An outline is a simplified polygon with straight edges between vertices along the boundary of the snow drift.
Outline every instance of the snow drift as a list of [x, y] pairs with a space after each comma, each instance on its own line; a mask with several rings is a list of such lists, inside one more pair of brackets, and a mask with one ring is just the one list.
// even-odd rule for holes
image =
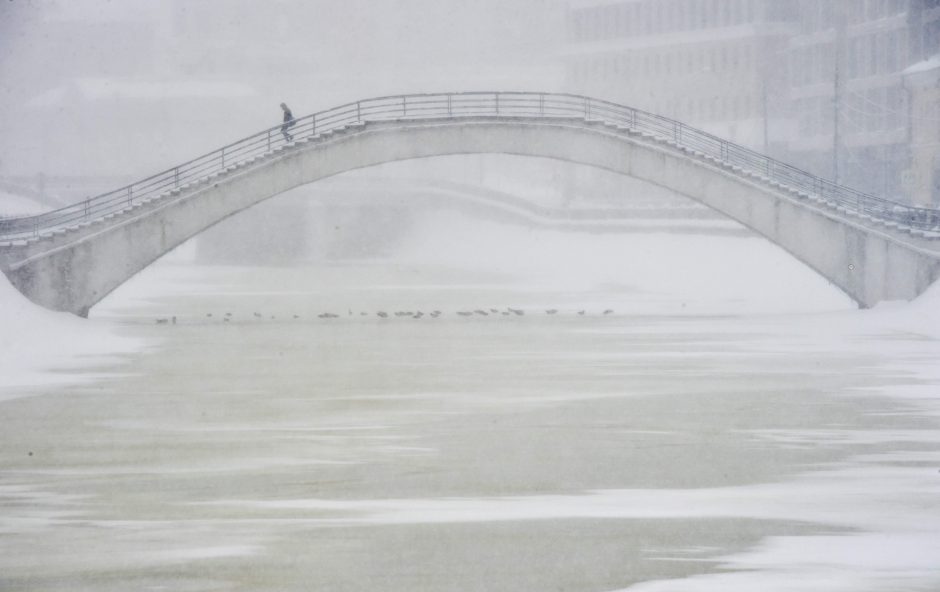
[[15, 289], [4, 275], [0, 274], [0, 400], [19, 397], [24, 394], [18, 387], [78, 381], [81, 377], [66, 371], [80, 369], [104, 361], [102, 357], [132, 350], [136, 347], [138, 341], [116, 335], [115, 327], [91, 322], [66, 313], [52, 312], [33, 304]]

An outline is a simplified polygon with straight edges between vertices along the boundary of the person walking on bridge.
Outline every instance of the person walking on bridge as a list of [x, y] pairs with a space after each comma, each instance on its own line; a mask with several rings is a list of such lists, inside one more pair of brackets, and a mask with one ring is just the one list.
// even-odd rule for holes
[[286, 142], [290, 142], [293, 140], [293, 136], [287, 130], [295, 125], [295, 119], [286, 103], [279, 104], [283, 111], [283, 125], [281, 126], [281, 130]]

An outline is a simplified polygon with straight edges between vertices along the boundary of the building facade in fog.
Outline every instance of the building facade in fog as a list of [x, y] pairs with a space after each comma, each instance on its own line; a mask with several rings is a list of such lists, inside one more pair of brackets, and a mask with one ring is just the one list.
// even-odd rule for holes
[[684, 121], [727, 138], [762, 150], [774, 142], [775, 115], [781, 112], [779, 103], [786, 80], [786, 69], [779, 59], [790, 35], [794, 33], [795, 11], [791, 2], [761, 0], [571, 0], [568, 17], [569, 50], [566, 56], [569, 88], [576, 92], [604, 98]]
[[793, 163], [812, 172], [873, 193], [924, 204], [940, 205], [933, 183], [938, 139], [931, 126], [937, 117], [936, 84], [926, 65], [905, 77], [906, 70], [927, 62], [940, 51], [940, 0], [570, 0], [568, 18], [567, 84], [571, 91], [605, 98], [678, 119]]
[[906, 69], [940, 51], [940, 4], [935, 0], [800, 0], [800, 29], [788, 44], [790, 114], [793, 124], [788, 142], [788, 159], [798, 166], [870, 192], [922, 202], [930, 200], [910, 182], [914, 145], [912, 141], [917, 125], [904, 75]]
[[940, 207], [940, 53], [931, 58], [913, 65], [905, 71], [905, 84], [910, 94], [911, 132], [910, 143], [911, 167], [902, 174], [902, 183], [909, 192], [915, 204]]

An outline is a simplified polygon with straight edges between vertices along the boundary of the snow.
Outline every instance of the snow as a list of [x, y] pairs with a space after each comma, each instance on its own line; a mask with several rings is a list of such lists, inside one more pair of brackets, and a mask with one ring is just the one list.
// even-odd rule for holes
[[860, 319], [862, 323], [871, 327], [914, 334], [919, 334], [934, 339], [940, 339], [940, 282], [936, 282], [916, 299], [911, 302], [898, 301], [881, 303], [869, 311], [864, 311]]
[[[66, 313], [48, 311], [31, 302], [18, 292], [5, 276], [0, 273], [0, 400], [23, 396], [23, 389], [14, 387], [36, 386], [74, 382], [77, 378], [61, 371], [84, 368], [102, 361], [102, 357], [128, 351], [138, 346], [138, 341], [116, 335], [112, 328], [87, 321]], [[98, 377], [86, 372], [82, 374], [86, 380]]]
[[[467, 498], [330, 500], [326, 499], [244, 500], [218, 500], [205, 505], [240, 507], [279, 513], [281, 518], [311, 511], [336, 513], [316, 520], [333, 524], [443, 524], [567, 519], [702, 519], [735, 518], [800, 521], [850, 530], [844, 533], [770, 537], [754, 548], [721, 558], [722, 567], [732, 570], [682, 579], [647, 582], [630, 587], [622, 592], [683, 592], [773, 590], [797, 592], [863, 592], [868, 590], [903, 589], [901, 579], [913, 586], [940, 579], [940, 505], [937, 501], [940, 484], [931, 472], [918, 467], [890, 467], [875, 458], [868, 465], [812, 472], [786, 482], [722, 488], [601, 490], [569, 495]], [[940, 460], [940, 452], [933, 451], [932, 460]], [[666, 556], [657, 559], [669, 560], [678, 558]]]
[[903, 72], [903, 74], [913, 74], [935, 70], [940, 68], [940, 54], [937, 54], [928, 59], [916, 63], [907, 68]]
[[457, 213], [428, 214], [416, 227], [409, 241], [402, 245], [399, 258], [421, 264], [453, 265], [477, 271], [503, 274], [522, 285], [580, 293], [585, 304], [601, 295], [621, 292], [618, 302], [597, 303], [617, 310], [618, 314], [686, 315], [816, 313], [822, 311], [844, 311], [856, 308], [851, 300], [785, 252], [759, 237], [708, 235], [714, 229], [709, 221], [686, 221], [685, 232], [657, 231], [651, 227], [644, 233], [595, 234], [566, 232], [536, 227], [520, 230], [519, 226], [485, 221], [469, 224]]
[[49, 210], [50, 208], [30, 198], [14, 194], [0, 190], [0, 218], [9, 217], [17, 217], [35, 215]]
[[[835, 532], [765, 538], [755, 546], [716, 558], [720, 570], [683, 579], [646, 582], [626, 589], [630, 592], [685, 592], [767, 590], [802, 592], [861, 592], [890, 589], [914, 589], [940, 581], [940, 485], [935, 468], [940, 465], [937, 435], [927, 430], [846, 430], [835, 427], [831, 433], [778, 430], [755, 434], [768, 440], [800, 446], [819, 445], [821, 437], [843, 442], [911, 442], [911, 451], [869, 454], [777, 482], [741, 486], [692, 489], [615, 489], [577, 492], [566, 495], [353, 500], [300, 498], [278, 500], [224, 499], [207, 502], [206, 506], [233, 506], [272, 512], [284, 519], [305, 519], [324, 524], [428, 524], [571, 519], [699, 519], [730, 518], [797, 521], [833, 527]], [[603, 283], [627, 281], [648, 293], [629, 312], [650, 313], [654, 304], [662, 309], [664, 295], [691, 294], [681, 307], [666, 314], [709, 314], [728, 311], [729, 302], [737, 306], [736, 319], [716, 318], [713, 322], [758, 331], [771, 323], [816, 342], [840, 338], [847, 347], [890, 354], [890, 334], [921, 336], [928, 341], [940, 340], [940, 282], [912, 302], [887, 302], [869, 310], [857, 310], [837, 291], [778, 249], [760, 239], [661, 234], [629, 236], [590, 235], [535, 228], [526, 230], [490, 222], [471, 227], [450, 219], [448, 214], [433, 214], [426, 220], [426, 228], [396, 255], [400, 259], [480, 268], [519, 278], [519, 282], [563, 285], [588, 297]], [[4, 277], [0, 279], [0, 398], [13, 396], [11, 386], [44, 385], [73, 380], [68, 374], [49, 370], [77, 369], [139, 345], [114, 333], [114, 321], [90, 321], [40, 308], [23, 298]], [[883, 395], [921, 401], [924, 417], [939, 410], [934, 386], [940, 378], [940, 366], [920, 365], [925, 391], [892, 388]], [[245, 556], [259, 552], [255, 545], [207, 545], [185, 549], [159, 560]], [[164, 286], [164, 290], [198, 290], [201, 269], [182, 265], [190, 281]], [[145, 298], [155, 287], [144, 280], [137, 291], [124, 297]], [[724, 270], [703, 264], [725, 257], [736, 263]], [[682, 559], [679, 553], [661, 551], [655, 557], [664, 561]], [[795, 345], [782, 340], [776, 348], [806, 347], [806, 338]], [[537, 244], [538, 259], [526, 255]], [[868, 336], [880, 336], [874, 346]]]
[[41, 94], [29, 103], [34, 106], [54, 106], [73, 102], [77, 98], [87, 101], [96, 101], [105, 99], [118, 100], [142, 99], [147, 100], [165, 100], [185, 98], [204, 98], [227, 99], [255, 96], [257, 92], [249, 86], [232, 82], [218, 82], [195, 80], [175, 80], [169, 81], [147, 80], [128, 80], [105, 78], [77, 78], [67, 83]]

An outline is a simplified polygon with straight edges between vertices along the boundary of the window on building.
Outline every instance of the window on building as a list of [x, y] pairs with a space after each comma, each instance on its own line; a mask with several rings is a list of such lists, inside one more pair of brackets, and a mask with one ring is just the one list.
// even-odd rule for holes
[[884, 97], [885, 93], [885, 89], [873, 89], [866, 93], [866, 101], [867, 105], [865, 105], [864, 112], [869, 114], [866, 123], [866, 129], [870, 132], [879, 131], [885, 128], [885, 102]]
[[862, 77], [867, 76], [871, 74], [869, 68], [871, 56], [871, 46], [863, 39], [858, 39], [857, 41], [858, 61], [857, 74]]
[[834, 2], [819, 2], [816, 4], [820, 5], [820, 10], [821, 24], [820, 29], [827, 29], [831, 28], [835, 25]]
[[928, 23], [925, 27], [924, 34], [924, 48], [934, 48], [935, 53], [940, 47], [940, 18], [937, 18]]
[[888, 89], [887, 104], [890, 110], [889, 124], [888, 129], [900, 129], [904, 128], [907, 122], [905, 115], [907, 108], [906, 104], [907, 94], [902, 87], [893, 87]]
[[859, 53], [858, 42], [855, 38], [847, 42], [845, 63], [848, 71], [843, 74], [849, 78], [856, 78], [858, 75]]
[[682, 0], [679, 10], [679, 18], [680, 16], [679, 28], [684, 31], [688, 30], [692, 28], [692, 22], [694, 14], [693, 9], [693, 4], [692, 0]]

